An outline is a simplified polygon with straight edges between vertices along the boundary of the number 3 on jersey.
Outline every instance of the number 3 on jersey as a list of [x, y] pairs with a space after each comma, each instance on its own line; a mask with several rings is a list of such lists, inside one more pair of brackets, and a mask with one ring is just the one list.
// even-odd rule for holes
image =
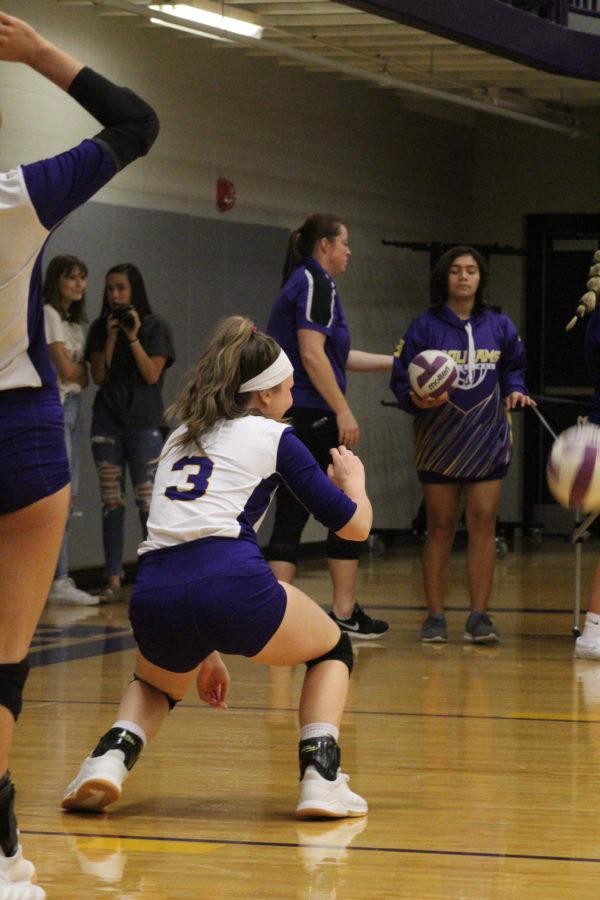
[[214, 464], [210, 458], [198, 456], [186, 456], [179, 459], [172, 467], [172, 471], [181, 471], [187, 469], [185, 481], [175, 486], [169, 486], [165, 491], [165, 496], [171, 500], [190, 501], [198, 499], [206, 492]]

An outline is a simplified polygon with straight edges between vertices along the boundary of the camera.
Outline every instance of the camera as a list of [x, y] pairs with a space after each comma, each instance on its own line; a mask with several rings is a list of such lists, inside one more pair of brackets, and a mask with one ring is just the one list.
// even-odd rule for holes
[[119, 321], [126, 328], [131, 328], [135, 326], [135, 319], [131, 312], [136, 308], [132, 305], [127, 305], [114, 308], [110, 313], [110, 317]]

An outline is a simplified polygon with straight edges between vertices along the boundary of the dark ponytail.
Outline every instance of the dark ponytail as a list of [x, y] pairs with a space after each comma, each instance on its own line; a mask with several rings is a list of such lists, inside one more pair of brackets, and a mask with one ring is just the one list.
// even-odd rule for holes
[[282, 273], [282, 287], [293, 272], [302, 262], [303, 258], [313, 255], [316, 244], [323, 238], [332, 241], [340, 234], [343, 223], [338, 217], [331, 214], [322, 214], [318, 213], [309, 216], [300, 228], [291, 233], [288, 243], [287, 251]]

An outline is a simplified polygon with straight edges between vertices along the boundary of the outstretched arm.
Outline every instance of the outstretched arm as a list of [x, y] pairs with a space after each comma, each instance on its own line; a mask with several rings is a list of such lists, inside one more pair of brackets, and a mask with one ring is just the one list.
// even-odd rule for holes
[[390, 371], [393, 366], [393, 361], [394, 357], [391, 355], [378, 354], [357, 350], [350, 350], [347, 361], [346, 368], [348, 371], [368, 373], [382, 371]]
[[69, 88], [75, 77], [84, 68], [83, 64], [42, 37], [27, 23], [0, 11], [0, 60], [8, 62], [20, 62], [29, 66], [65, 91]]

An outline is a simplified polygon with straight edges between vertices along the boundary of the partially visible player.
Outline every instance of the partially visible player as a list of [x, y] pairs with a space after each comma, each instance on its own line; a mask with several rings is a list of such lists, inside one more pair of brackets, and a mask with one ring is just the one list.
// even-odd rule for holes
[[[583, 633], [576, 639], [575, 650], [575, 657], [600, 660], [600, 560], [594, 572], [588, 601]], [[600, 309], [596, 308], [592, 313], [587, 326], [585, 341], [585, 355], [587, 367], [594, 387], [594, 392], [590, 405], [588, 420], [591, 424], [600, 426]]]
[[[443, 255], [431, 274], [431, 307], [411, 324], [397, 348], [390, 386], [397, 398], [399, 407], [414, 416], [417, 475], [423, 484], [427, 516], [427, 536], [423, 556], [423, 574], [428, 613], [421, 630], [422, 642], [444, 642], [448, 639], [444, 605], [449, 578], [451, 550], [459, 518], [461, 494], [464, 494], [465, 516], [469, 539], [467, 567], [471, 611], [465, 625], [464, 640], [477, 643], [496, 643], [500, 637], [488, 613], [495, 560], [495, 530], [502, 480], [507, 473], [513, 451], [509, 412], [516, 407], [533, 404], [525, 385], [526, 358], [522, 344], [512, 320], [485, 304], [487, 268], [481, 255], [474, 248], [458, 246]], [[437, 398], [417, 396], [411, 389], [407, 367], [420, 352], [432, 349], [443, 350], [456, 361], [461, 377], [450, 400], [446, 392]]]
[[153, 110], [130, 90], [119, 88], [37, 34], [26, 22], [0, 12], [0, 61], [24, 63], [61, 88], [102, 124], [103, 130], [93, 138], [58, 156], [21, 166], [0, 175], [0, 695], [0, 900], [38, 900], [46, 895], [41, 888], [29, 882], [36, 877], [34, 866], [22, 857], [14, 811], [14, 790], [8, 770], [8, 757], [28, 671], [27, 652], [52, 581], [69, 507], [69, 470], [63, 430], [63, 414], [54, 373], [45, 342], [41, 279], [41, 250], [50, 232], [73, 210], [92, 196], [123, 167], [148, 151], [158, 132], [158, 121]]
[[340, 772], [339, 730], [353, 658], [350, 639], [319, 606], [297, 588], [277, 581], [257, 544], [256, 532], [277, 486], [284, 482], [323, 524], [347, 540], [363, 541], [371, 527], [372, 509], [365, 491], [364, 469], [359, 459], [343, 446], [331, 450], [332, 461], [326, 475], [290, 426], [281, 421], [291, 404], [292, 365], [275, 340], [257, 331], [248, 319], [233, 316], [221, 323], [174, 408], [181, 425], [169, 438], [158, 463], [148, 524], [148, 538], [141, 544], [139, 569], [131, 600], [130, 617], [139, 650], [133, 682], [126, 688], [115, 723], [85, 760], [62, 801], [66, 809], [101, 809], [119, 798], [123, 782], [147, 740], [153, 737], [173, 706], [182, 699], [195, 680], [200, 698], [213, 707], [224, 707], [230, 677], [218, 653], [242, 655], [266, 665], [290, 666], [305, 662], [307, 667], [300, 703], [300, 797], [296, 812], [301, 816], [345, 817], [366, 815], [367, 803], [347, 787], [347, 777]]

